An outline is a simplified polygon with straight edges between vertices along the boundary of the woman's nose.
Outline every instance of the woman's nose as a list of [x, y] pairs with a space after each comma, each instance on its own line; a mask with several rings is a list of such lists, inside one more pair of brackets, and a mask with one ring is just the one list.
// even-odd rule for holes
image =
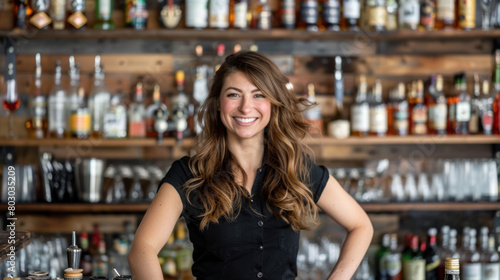
[[242, 113], [247, 113], [251, 111], [252, 106], [252, 102], [250, 98], [244, 97], [243, 97], [240, 104], [239, 109]]

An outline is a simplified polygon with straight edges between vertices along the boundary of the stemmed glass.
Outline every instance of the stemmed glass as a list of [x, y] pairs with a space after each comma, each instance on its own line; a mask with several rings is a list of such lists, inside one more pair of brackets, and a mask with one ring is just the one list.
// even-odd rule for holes
[[6, 82], [7, 86], [7, 90], [5, 98], [3, 103], [4, 107], [9, 112], [9, 116], [8, 123], [9, 121], [7, 137], [11, 139], [15, 137], [13, 129], [14, 121], [14, 111], [18, 109], [20, 105], [20, 102], [16, 87], [15, 79], [11, 79]]

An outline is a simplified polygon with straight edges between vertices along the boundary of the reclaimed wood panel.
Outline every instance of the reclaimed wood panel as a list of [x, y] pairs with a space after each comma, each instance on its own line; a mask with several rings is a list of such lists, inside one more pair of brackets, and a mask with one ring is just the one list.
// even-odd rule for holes
[[9, 243], [9, 240], [10, 232], [3, 230], [1, 231], [0, 232], [0, 263], [2, 263], [6, 260], [8, 259], [8, 255], [6, 255], [10, 253], [10, 247], [13, 246], [15, 247], [15, 252], [17, 252], [27, 246], [30, 242], [31, 233], [30, 232], [20, 231], [16, 231], [15, 234], [15, 238], [14, 236], [15, 243], [13, 244]]
[[378, 54], [385, 54], [389, 55], [402, 54], [425, 54], [434, 55], [438, 54], [440, 55], [461, 54], [465, 55], [476, 54], [491, 54], [493, 49], [493, 41], [488, 39], [472, 39], [468, 40], [413, 40], [391, 41], [379, 41], [377, 50]]

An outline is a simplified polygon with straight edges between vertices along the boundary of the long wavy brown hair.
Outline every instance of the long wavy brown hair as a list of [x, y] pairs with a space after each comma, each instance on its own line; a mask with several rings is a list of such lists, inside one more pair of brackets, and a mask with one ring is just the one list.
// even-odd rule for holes
[[244, 184], [248, 178], [240, 165], [232, 156], [227, 144], [226, 129], [221, 120], [217, 105], [226, 77], [235, 72], [242, 72], [251, 83], [255, 85], [271, 103], [271, 120], [265, 131], [264, 150], [264, 161], [268, 166], [260, 195], [266, 198], [267, 207], [273, 215], [286, 221], [295, 231], [313, 228], [318, 222], [318, 208], [314, 202], [312, 193], [308, 187], [306, 180], [309, 168], [307, 156], [310, 150], [302, 141], [308, 134], [310, 126], [304, 119], [303, 112], [314, 105], [305, 98], [299, 98], [289, 86], [289, 80], [270, 59], [256, 52], [244, 51], [228, 56], [215, 74], [208, 98], [201, 107], [197, 117], [202, 120], [202, 131], [195, 139], [196, 154], [190, 159], [189, 166], [194, 177], [185, 184], [188, 201], [192, 204], [191, 195], [195, 190], [199, 192], [196, 196], [204, 211], [201, 215], [200, 230], [204, 229], [211, 223], [217, 223], [222, 216], [228, 220], [234, 220], [240, 212], [243, 198], [250, 200], [250, 195], [246, 189], [235, 181], [235, 170], [239, 170], [243, 176]]

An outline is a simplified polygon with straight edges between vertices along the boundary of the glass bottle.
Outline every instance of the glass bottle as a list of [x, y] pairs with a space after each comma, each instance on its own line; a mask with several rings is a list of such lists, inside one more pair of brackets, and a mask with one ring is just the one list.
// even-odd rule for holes
[[440, 245], [438, 250], [440, 259], [440, 263], [438, 269], [438, 279], [442, 279], [444, 278], [445, 270], [445, 259], [450, 256], [449, 255], [449, 249], [450, 231], [450, 227], [447, 225], [443, 225], [441, 228], [441, 232]]
[[311, 31], [318, 31], [319, 29], [318, 23], [319, 19], [319, 4], [318, 0], [301, 0], [300, 3], [299, 16], [297, 26], [297, 28], [306, 30]]
[[168, 113], [167, 106], [161, 102], [160, 91], [160, 86], [155, 84], [153, 95], [153, 103], [147, 107], [146, 116], [146, 136], [149, 138], [157, 138], [161, 136], [163, 139], [163, 132], [162, 135], [158, 135], [157, 131], [155, 128], [155, 120], [163, 118], [165, 123], [161, 125], [165, 125], [165, 132], [167, 128], [167, 121]]
[[296, 4], [294, 0], [280, 0], [280, 4], [277, 15], [277, 23], [278, 27], [284, 28], [287, 29], [294, 29], [296, 25], [297, 20], [296, 15]]
[[64, 138], [66, 133], [68, 132], [68, 122], [67, 118], [68, 116], [66, 104], [67, 100], [67, 94], [64, 88], [61, 83], [62, 76], [61, 69], [61, 63], [57, 59], [54, 77], [54, 84], [52, 88], [49, 96], [48, 109], [48, 130], [51, 138]]
[[50, 16], [52, 19], [52, 28], [55, 30], [61, 30], [65, 28], [66, 6], [66, 0], [51, 0], [50, 3]]
[[403, 279], [425, 279], [425, 269], [426, 261], [423, 257], [420, 251], [419, 247], [418, 236], [412, 235], [410, 242], [410, 250], [402, 254], [403, 272]]
[[388, 135], [397, 135], [401, 136], [408, 135], [409, 129], [409, 120], [408, 105], [408, 101], [405, 96], [405, 87], [404, 83], [400, 82], [396, 90], [391, 92], [390, 97], [388, 108]]
[[462, 259], [463, 263], [462, 264], [462, 279], [467, 280], [477, 279], [481, 279], [481, 273], [482, 271], [480, 259], [481, 255], [476, 249], [476, 229], [471, 228], [468, 233], [470, 238], [469, 245], [464, 252], [464, 255]]
[[404, 29], [417, 30], [420, 22], [420, 5], [419, 0], [401, 0], [399, 3], [399, 28]]
[[66, 27], [68, 29], [74, 29], [81, 30], [85, 29], [88, 20], [85, 14], [86, 4], [86, 0], [70, 0], [67, 2], [68, 8], [67, 6]]
[[367, 136], [369, 132], [370, 123], [370, 119], [369, 106], [367, 99], [367, 88], [366, 77], [363, 75], [360, 77], [357, 94], [355, 98], [355, 103], [351, 107], [351, 126], [353, 136]]
[[91, 136], [99, 138], [103, 136], [103, 129], [104, 115], [108, 110], [110, 105], [111, 95], [109, 91], [105, 85], [105, 77], [104, 70], [101, 66], [101, 61], [100, 56], [95, 56], [95, 62], [94, 83], [90, 92], [89, 101], [89, 109], [91, 116], [91, 121], [92, 129]]
[[125, 138], [127, 135], [127, 111], [122, 99], [122, 94], [114, 94], [110, 100], [110, 104], [109, 108], [105, 112], [103, 118], [103, 136], [106, 138]]
[[[233, 4], [233, 6], [230, 11], [230, 24], [232, 28], [244, 30], [248, 28], [248, 21], [247, 17], [248, 11], [248, 0], [235, 0], [230, 2], [235, 4]], [[295, 2], [292, 3], [295, 5]]]
[[185, 13], [186, 13], [185, 22], [186, 27], [191, 28], [198, 29], [202, 29], [207, 28], [208, 24], [208, 0], [186, 0]]
[[391, 239], [391, 235], [389, 233], [385, 233], [382, 237], [382, 242], [377, 250], [375, 254], [376, 258], [375, 267], [375, 279], [379, 280], [382, 279], [387, 279], [386, 259], [388, 254], [389, 254], [389, 248]]
[[439, 135], [446, 135], [447, 117], [447, 107], [446, 98], [443, 91], [443, 79], [442, 75], [437, 75], [435, 83], [435, 90], [428, 100], [428, 107], [429, 127], [428, 134]]
[[500, 132], [500, 49], [495, 50], [495, 56], [494, 63], [492, 79], [493, 87], [493, 96], [494, 94], [493, 109], [494, 116], [493, 123], [493, 134], [499, 134]]
[[475, 29], [476, 25], [475, 26], [476, 16], [476, 1], [474, 0], [460, 0], [462, 1], [458, 1], [458, 18], [457, 16], [458, 22], [458, 28], [464, 30], [470, 30]]
[[90, 114], [87, 105], [87, 101], [85, 95], [84, 90], [81, 86], [78, 90], [78, 97], [77, 108], [72, 109], [69, 119], [70, 134], [72, 138], [83, 139], [87, 139], [90, 133], [91, 121]]
[[377, 78], [373, 91], [373, 97], [369, 105], [369, 120], [370, 124], [369, 135], [376, 136], [386, 136], [387, 132], [387, 111], [386, 106], [382, 99], [382, 86], [381, 81]]
[[42, 71], [40, 53], [36, 53], [36, 58], [35, 79], [34, 84], [35, 87], [34, 92], [34, 97], [30, 101], [30, 109], [31, 117], [26, 124], [28, 130], [28, 134], [30, 138], [38, 139], [47, 138], [47, 103], [46, 96], [42, 92], [42, 78], [41, 80]]
[[[316, 105], [316, 106], [312, 108], [305, 112], [306, 121], [312, 125], [310, 132], [311, 134], [316, 135], [323, 135], [323, 118], [321, 114], [321, 110], [320, 105]], [[315, 95], [315, 88], [313, 83], [308, 83], [307, 86], [307, 98], [310, 102], [314, 103], [316, 102]]]
[[394, 0], [387, 0], [387, 15], [386, 26], [386, 30], [390, 31], [397, 30], [398, 28], [398, 1]]
[[322, 0], [320, 3], [321, 8], [320, 9], [321, 13], [319, 26], [320, 30], [325, 30], [340, 31], [341, 9], [340, 0]]
[[109, 268], [109, 258], [107, 254], [106, 253], [106, 245], [104, 239], [100, 239], [98, 245], [98, 254], [93, 257], [93, 266], [92, 264], [93, 271], [93, 275], [98, 276], [108, 276]]
[[486, 248], [483, 252], [481, 262], [482, 260], [482, 279], [487, 280], [500, 279], [500, 260], [499, 253], [495, 249], [495, 239], [493, 234], [487, 235], [487, 243]]
[[33, 29], [48, 29], [51, 23], [52, 23], [52, 19], [50, 18], [49, 13], [50, 1], [48, 0], [33, 0], [31, 1], [31, 5], [33, 12], [33, 13], [29, 19], [29, 27]]
[[342, 0], [342, 4], [341, 9], [342, 9], [341, 18], [341, 28], [344, 30], [359, 30], [359, 24], [361, 12], [361, 5], [360, 0]]
[[469, 123], [471, 116], [471, 98], [467, 90], [466, 78], [465, 73], [461, 73], [456, 86], [458, 93], [456, 97], [455, 117], [455, 121], [453, 126], [455, 134], [469, 134]]
[[172, 100], [172, 117], [174, 121], [176, 132], [176, 138], [178, 146], [182, 143], [182, 140], [187, 132], [188, 125], [187, 118], [188, 110], [187, 112], [187, 107], [189, 103], [189, 100], [187, 96], [184, 92], [184, 86], [185, 76], [184, 71], [180, 70], [176, 72], [175, 77], [177, 89], [177, 94]]
[[181, 6], [181, 0], [159, 0], [159, 7], [160, 11], [159, 14], [159, 19], [162, 24], [162, 26], [169, 29], [173, 29], [177, 27], [182, 19], [183, 13]]
[[482, 94], [480, 98], [480, 116], [481, 124], [483, 131], [484, 135], [491, 135], [492, 133], [493, 120], [494, 116], [493, 107], [494, 100], [492, 95], [490, 93], [490, 88], [488, 80], [483, 80], [482, 87]]
[[454, 29], [456, 25], [455, 8], [455, 0], [437, 0], [436, 11], [436, 18], [435, 29], [437, 30], [450, 29]]
[[444, 280], [460, 280], [460, 268], [459, 259], [457, 258], [446, 258], [445, 263], [445, 275]]
[[261, 30], [270, 30], [272, 27], [272, 13], [271, 8], [267, 0], [260, 0], [260, 2], [258, 6], [257, 4], [255, 15], [255, 23], [254, 28]]
[[430, 31], [434, 30], [436, 21], [436, 7], [435, 0], [421, 0], [420, 5], [420, 25], [421, 29], [425, 30]]
[[112, 15], [114, 8], [114, 0], [96, 0], [95, 16], [94, 29], [107, 30], [114, 29], [115, 26]]
[[435, 228], [428, 228], [428, 238], [426, 250], [423, 252], [423, 256], [426, 260], [425, 277], [426, 280], [438, 280], [438, 270], [440, 263], [439, 251], [438, 251], [436, 243], [437, 229]]
[[79, 108], [79, 93], [78, 93], [80, 85], [80, 70], [78, 66], [76, 65], [75, 61], [74, 56], [70, 56], [69, 59], [69, 69], [70, 85], [68, 89], [68, 100], [67, 104], [69, 113], [78, 108]]
[[211, 0], [209, 3], [209, 27], [216, 29], [227, 29], [229, 26], [229, 11], [230, 5], [229, 0]]
[[412, 84], [412, 89], [409, 96], [409, 110], [410, 114], [409, 118], [410, 126], [410, 135], [427, 135], [427, 107], [425, 106], [423, 92], [423, 80], [419, 80]]
[[471, 106], [470, 119], [468, 127], [470, 135], [471, 134], [478, 134], [481, 130], [482, 132], [480, 121], [480, 111], [481, 107], [480, 103], [481, 91], [481, 87], [479, 77], [475, 72], [474, 77], [473, 95], [471, 99]]
[[336, 110], [331, 122], [328, 125], [328, 131], [329, 135], [340, 139], [349, 137], [350, 133], [350, 124], [346, 117], [344, 110], [344, 82], [342, 70], [342, 60], [340, 56], [335, 56], [335, 68], [336, 68], [334, 76], [335, 92], [335, 102]]
[[15, 28], [26, 29], [28, 24], [28, 18], [32, 15], [33, 11], [30, 5], [29, 4], [28, 0], [13, 0], [13, 25]]
[[387, 280], [402, 280], [402, 264], [401, 253], [398, 249], [398, 238], [397, 234], [390, 234], [390, 240], [389, 251], [385, 259], [385, 265]]
[[88, 276], [92, 275], [92, 270], [93, 272], [92, 265], [92, 256], [90, 255], [89, 248], [89, 244], [88, 233], [84, 232], [83, 231], [80, 235], [80, 244], [82, 251], [81, 259], [80, 263], [80, 267], [83, 271], [82, 272], [83, 276]]
[[140, 81], [136, 86], [134, 101], [130, 105], [128, 111], [128, 136], [132, 138], [144, 138], [146, 135], [146, 111], [143, 99], [143, 87]]
[[186, 230], [186, 226], [184, 221], [180, 220], [177, 224], [175, 228], [175, 240], [173, 245], [176, 249], [177, 253], [176, 258], [177, 272], [180, 278], [180, 279], [184, 279], [188, 277], [192, 278], [191, 271], [191, 267], [193, 262], [192, 259], [193, 246], [187, 237]]
[[146, 0], [125, 0], [125, 23], [127, 27], [133, 28], [137, 30], [142, 30], [146, 28], [148, 15], [149, 15], [146, 5]]
[[368, 18], [367, 25], [368, 30], [373, 31], [382, 31], [386, 30], [387, 14], [386, 0], [366, 0], [365, 9], [367, 13]]

